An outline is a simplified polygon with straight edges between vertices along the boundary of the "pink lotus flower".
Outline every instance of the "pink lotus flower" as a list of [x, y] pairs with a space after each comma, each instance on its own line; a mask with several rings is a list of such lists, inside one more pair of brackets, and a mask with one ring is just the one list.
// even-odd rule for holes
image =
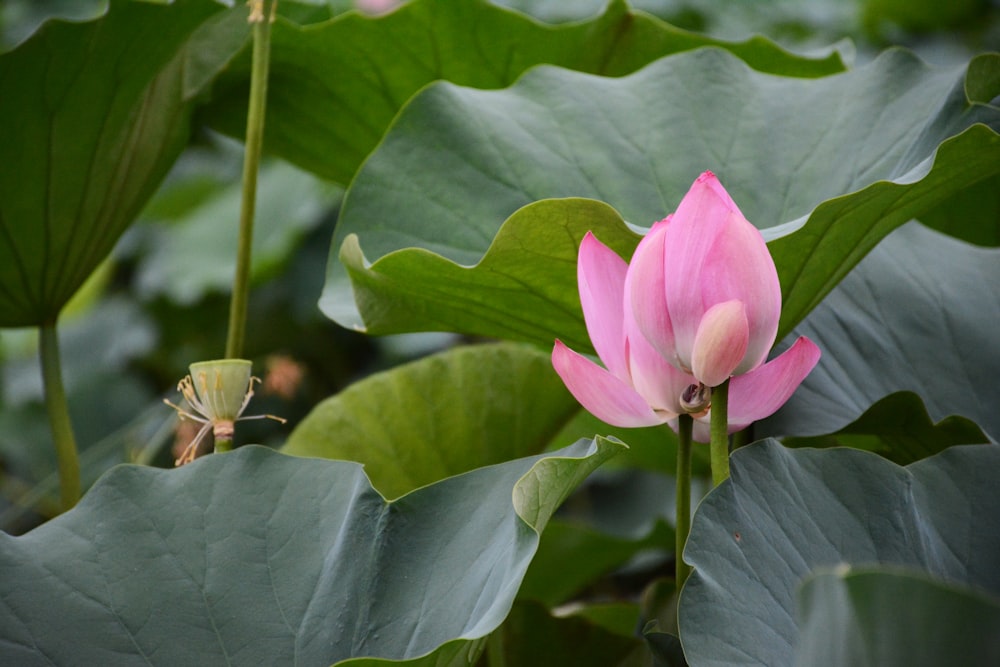
[[682, 411], [695, 416], [694, 440], [707, 442], [711, 389], [732, 376], [729, 395], [729, 433], [776, 412], [820, 359], [819, 348], [803, 336], [775, 360], [764, 363], [775, 339], [782, 299], [775, 267], [760, 232], [746, 220], [711, 171], [699, 176], [673, 215], [653, 226], [636, 250], [630, 265], [588, 233], [581, 244], [578, 265], [578, 282], [586, 326], [603, 368], [556, 340], [552, 356], [553, 366], [570, 391], [587, 410], [609, 424], [626, 428], [669, 423], [676, 429], [676, 418]]

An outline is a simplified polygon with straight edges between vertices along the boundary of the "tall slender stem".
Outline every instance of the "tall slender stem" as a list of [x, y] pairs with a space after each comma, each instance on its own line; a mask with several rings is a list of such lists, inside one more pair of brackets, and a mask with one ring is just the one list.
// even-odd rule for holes
[[684, 562], [682, 556], [690, 529], [691, 481], [691, 459], [693, 420], [691, 416], [687, 414], [679, 415], [676, 475], [676, 521], [675, 544], [675, 587], [679, 592], [691, 571], [691, 567]]
[[77, 447], [68, 410], [68, 406], [62, 381], [61, 366], [58, 340], [55, 322], [41, 326], [39, 330], [40, 352], [44, 386], [45, 400], [57, 456], [57, 462], [60, 479], [61, 502], [64, 510], [72, 509], [81, 496], [80, 468]]
[[729, 379], [713, 389], [711, 397], [710, 430], [710, 460], [714, 487], [729, 477], [729, 450], [728, 427], [728, 399]]
[[257, 0], [251, 7], [250, 21], [253, 25], [253, 50], [242, 184], [242, 195], [237, 260], [233, 286], [226, 351], [226, 358], [238, 358], [242, 356], [245, 334], [257, 185], [257, 178], [262, 148], [270, 54], [270, 18], [273, 14], [277, 0]]
[[487, 640], [486, 652], [487, 654], [487, 663], [489, 667], [506, 667], [507, 663], [506, 652], [504, 645], [504, 628], [502, 624], [490, 634]]

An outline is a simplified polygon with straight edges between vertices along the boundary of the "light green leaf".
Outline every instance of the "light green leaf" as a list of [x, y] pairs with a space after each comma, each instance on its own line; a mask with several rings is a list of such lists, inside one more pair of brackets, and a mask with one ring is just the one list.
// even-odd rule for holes
[[[321, 24], [301, 28], [280, 20], [273, 28], [266, 149], [333, 181], [347, 184], [367, 155], [374, 149], [395, 115], [414, 93], [437, 79], [480, 88], [500, 88], [510, 85], [531, 66], [547, 63], [613, 77], [630, 73], [664, 55], [712, 45], [729, 49], [753, 67], [790, 76], [820, 76], [844, 69], [839, 55], [830, 50], [812, 59], [791, 54], [761, 36], [732, 44], [675, 28], [643, 13], [630, 11], [623, 0], [610, 1], [604, 14], [586, 22], [554, 27], [480, 0], [456, 2], [417, 0], [386, 16], [372, 19], [353, 12]], [[213, 123], [227, 133], [242, 137], [249, 77], [249, 58], [221, 84], [227, 91], [217, 96], [211, 110]]]
[[536, 200], [557, 197], [587, 197], [607, 202], [632, 224], [649, 225], [673, 210], [700, 171], [713, 169], [750, 220], [765, 230], [780, 275], [784, 299], [781, 333], [787, 333], [878, 241], [901, 223], [1000, 171], [1000, 109], [985, 103], [1000, 89], [982, 70], [998, 66], [1000, 56], [983, 56], [964, 68], [932, 69], [905, 51], [890, 51], [858, 70], [809, 81], [758, 73], [724, 50], [704, 49], [664, 58], [632, 75], [614, 80], [548, 67], [535, 68], [508, 90], [476, 91], [447, 83], [432, 84], [410, 102], [351, 184], [335, 235], [321, 307], [336, 322], [376, 334], [431, 329], [467, 331], [550, 344], [556, 335], [579, 349], [586, 349], [583, 320], [575, 306], [575, 248], [585, 228], [598, 220], [600, 239], [627, 257], [637, 238], [609, 209], [571, 199], [522, 210]]
[[523, 345], [491, 344], [457, 348], [365, 378], [317, 406], [293, 431], [284, 447], [284, 453], [363, 462], [372, 484], [385, 496], [392, 499], [412, 490], [462, 472], [543, 451], [580, 408], [554, 372], [548, 355]]
[[[578, 351], [591, 348], [582, 317], [576, 282], [577, 245], [588, 229], [624, 257], [630, 257], [640, 237], [627, 229], [618, 213], [607, 205], [592, 199], [543, 200], [526, 206], [510, 217], [480, 263], [467, 268], [422, 248], [393, 253], [381, 259], [374, 267], [368, 267], [355, 235], [347, 237], [340, 256], [354, 284], [354, 293], [369, 333], [378, 334], [419, 328], [457, 330], [470, 334], [535, 341], [551, 345], [557, 336]], [[339, 270], [332, 263], [320, 307], [341, 324], [351, 323], [350, 285], [335, 276]], [[436, 243], [430, 250], [444, 251], [443, 244]]]
[[[503, 621], [538, 542], [538, 532], [573, 484], [623, 447], [600, 439], [581, 442], [552, 454], [521, 459], [454, 477], [388, 503], [373, 489], [358, 464], [287, 457], [261, 447], [243, 447], [230, 454], [205, 457], [183, 468], [168, 471], [135, 466], [118, 466], [96, 484], [75, 509], [19, 538], [0, 534], [0, 564], [5, 574], [0, 587], [0, 627], [5, 628], [0, 662], [13, 665], [110, 664], [325, 664], [364, 656], [390, 660], [418, 659], [456, 638], [478, 643]], [[469, 649], [452, 644], [443, 649], [453, 657]]]
[[106, 16], [88, 23], [49, 22], [27, 41], [0, 57], [0, 127], [6, 128], [0, 162], [0, 326], [26, 326], [54, 322], [61, 308], [107, 255], [123, 231], [132, 222], [188, 140], [191, 113], [197, 97], [246, 40], [245, 11], [228, 10], [209, 0], [178, 0], [168, 7], [132, 2], [113, 2]]
[[807, 579], [798, 592], [799, 620], [802, 636], [795, 664], [799, 667], [927, 667], [952, 664], [981, 665], [1000, 665], [1000, 600], [966, 588], [902, 568], [843, 568], [817, 574]]
[[[913, 223], [889, 235], [795, 330], [795, 335], [808, 335], [824, 352], [818, 365], [780, 412], [760, 425], [760, 434], [817, 435], [836, 432], [878, 435], [902, 457], [927, 455], [932, 448], [960, 442], [981, 442], [1000, 438], [1000, 384], [1000, 347], [996, 343], [997, 315], [1000, 311], [1000, 249], [975, 247]], [[873, 404], [898, 391], [914, 392], [923, 399], [924, 407], [909, 401], [908, 418], [894, 411], [902, 407], [901, 398], [880, 407], [879, 413], [867, 414]], [[941, 424], [935, 436], [929, 420], [936, 422], [953, 416], [963, 417]]]
[[796, 588], [814, 569], [846, 564], [904, 566], [996, 595], [1000, 594], [1000, 535], [995, 518], [1000, 510], [1000, 494], [996, 493], [995, 473], [1000, 467], [1000, 446], [984, 445], [954, 447], [903, 468], [873, 454], [850, 449], [787, 449], [771, 439], [736, 450], [731, 459], [731, 478], [712, 491], [698, 507], [684, 556], [695, 569], [681, 593], [679, 612], [680, 636], [690, 665], [767, 665], [775, 667], [792, 666], [800, 637], [794, 614]]

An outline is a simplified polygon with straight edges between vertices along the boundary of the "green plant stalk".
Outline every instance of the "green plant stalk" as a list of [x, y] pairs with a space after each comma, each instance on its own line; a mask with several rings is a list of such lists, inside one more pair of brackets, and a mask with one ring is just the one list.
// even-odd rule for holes
[[728, 426], [728, 401], [729, 379], [712, 389], [710, 421], [710, 460], [713, 482], [713, 486], [717, 486], [729, 477], [729, 451]]
[[60, 480], [60, 492], [63, 511], [73, 508], [81, 496], [80, 468], [77, 447], [68, 410], [64, 387], [62, 381], [58, 338], [55, 323], [42, 325], [39, 330], [40, 352], [44, 387], [45, 401], [57, 456], [57, 462]]
[[262, 147], [265, 115], [270, 54], [270, 18], [277, 0], [260, 0], [263, 4], [263, 15], [253, 23], [253, 51], [242, 183], [242, 194], [237, 259], [230, 307], [226, 354], [226, 358], [241, 358], [243, 350], [246, 324], [258, 171]]
[[691, 461], [693, 418], [687, 414], [680, 414], [678, 424], [678, 438], [676, 468], [676, 520], [675, 543], [675, 588], [679, 592], [691, 571], [691, 567], [683, 561], [682, 555], [690, 531], [691, 513]]
[[233, 448], [233, 440], [230, 438], [219, 438], [214, 440], [214, 452], [218, 453], [231, 451]]
[[486, 650], [487, 654], [487, 663], [489, 667], [506, 667], [507, 663], [504, 642], [504, 635], [503, 626], [501, 625], [492, 632], [488, 637]]

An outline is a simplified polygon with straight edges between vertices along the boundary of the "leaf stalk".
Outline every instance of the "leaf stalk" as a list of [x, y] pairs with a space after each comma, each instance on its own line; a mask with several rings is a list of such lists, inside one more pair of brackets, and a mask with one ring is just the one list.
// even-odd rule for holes
[[693, 418], [688, 414], [680, 414], [678, 424], [678, 438], [676, 468], [676, 504], [675, 559], [675, 588], [679, 592], [691, 571], [691, 567], [683, 561], [682, 556], [690, 530], [691, 516], [691, 461]]
[[253, 52], [242, 180], [242, 192], [236, 267], [231, 298], [225, 358], [240, 358], [244, 347], [257, 185], [257, 180], [262, 149], [269, 69], [271, 24], [278, 0], [252, 0], [249, 20], [253, 26]]
[[71, 509], [78, 501], [81, 495], [81, 484], [79, 458], [62, 379], [59, 345], [55, 322], [43, 325], [39, 329], [39, 346], [42, 369], [45, 402], [56, 452], [60, 483], [61, 504], [64, 511]]

